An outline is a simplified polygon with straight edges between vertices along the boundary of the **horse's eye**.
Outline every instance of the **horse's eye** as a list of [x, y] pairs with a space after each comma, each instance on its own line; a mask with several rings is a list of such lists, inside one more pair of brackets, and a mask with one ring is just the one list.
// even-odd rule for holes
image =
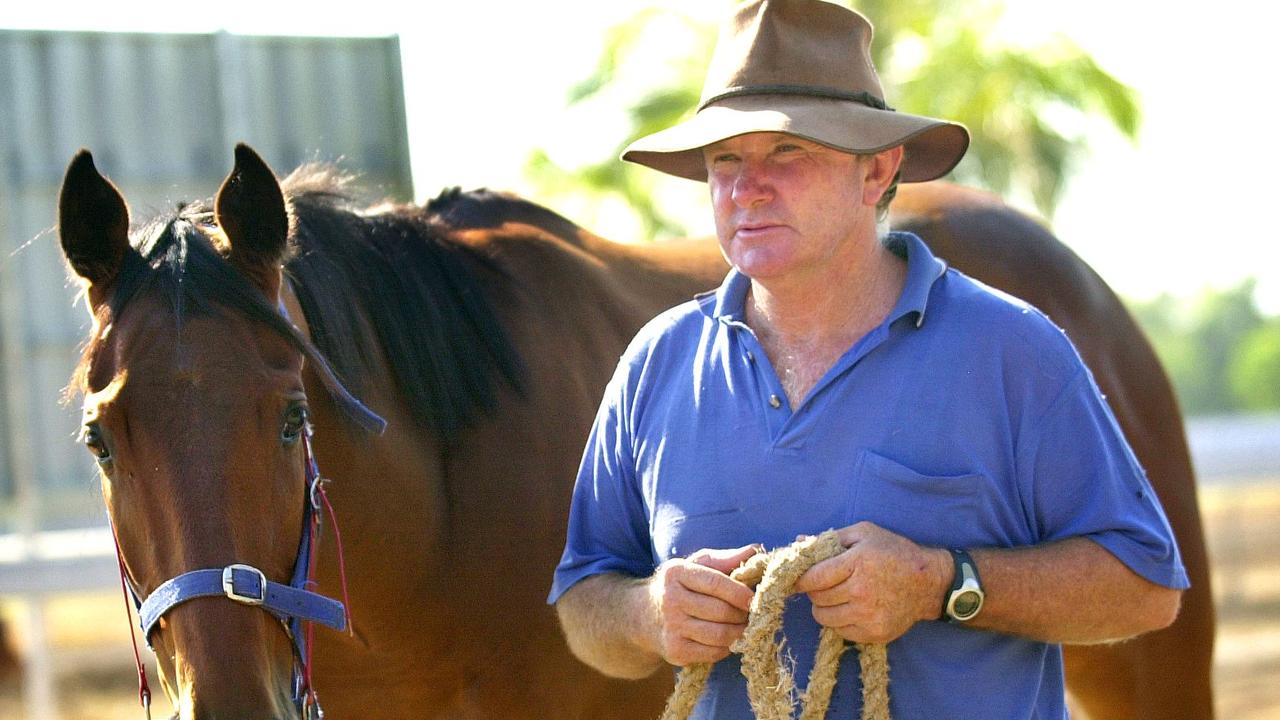
[[110, 450], [97, 422], [90, 422], [85, 425], [82, 431], [82, 440], [100, 465], [104, 465], [110, 462], [111, 458]]
[[306, 428], [308, 417], [307, 405], [301, 403], [293, 403], [286, 412], [280, 438], [287, 445], [292, 445], [298, 442]]

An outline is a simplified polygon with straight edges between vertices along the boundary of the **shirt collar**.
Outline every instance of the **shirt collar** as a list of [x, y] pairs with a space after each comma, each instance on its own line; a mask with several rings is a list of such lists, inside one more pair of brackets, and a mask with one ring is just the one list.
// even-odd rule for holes
[[[903, 290], [887, 320], [889, 324], [911, 313], [916, 314], [915, 325], [919, 328], [923, 323], [930, 292], [934, 283], [945, 273], [946, 263], [933, 255], [925, 243], [915, 234], [904, 232], [890, 232], [883, 241], [891, 251], [907, 260], [908, 270]], [[718, 290], [701, 293], [696, 299], [702, 312], [709, 317], [725, 321], [744, 322], [745, 299], [750, 288], [750, 278], [732, 267]]]
[[905, 257], [908, 265], [907, 276], [902, 293], [887, 319], [890, 324], [900, 318], [912, 313], [916, 314], [915, 323], [917, 328], [922, 327], [931, 290], [934, 284], [945, 272], [947, 268], [945, 261], [934, 256], [926, 244], [915, 234], [904, 232], [891, 232], [885, 239], [886, 246], [900, 257]]
[[709, 317], [726, 321], [745, 322], [745, 300], [750, 287], [750, 279], [735, 267], [731, 267], [726, 277], [718, 289], [697, 295], [696, 299], [702, 312]]

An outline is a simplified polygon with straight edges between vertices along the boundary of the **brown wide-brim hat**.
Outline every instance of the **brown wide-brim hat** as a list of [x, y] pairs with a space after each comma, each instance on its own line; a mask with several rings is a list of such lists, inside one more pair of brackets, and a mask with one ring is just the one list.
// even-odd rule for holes
[[969, 146], [969, 134], [965, 126], [943, 120], [897, 112], [888, 107], [869, 52], [873, 31], [867, 19], [852, 10], [821, 0], [756, 0], [740, 6], [721, 30], [696, 114], [685, 122], [633, 142], [621, 157], [672, 175], [700, 181], [708, 179], [701, 148], [728, 138], [752, 132], [783, 132], [854, 154], [874, 153], [902, 145], [905, 151], [900, 171], [902, 182], [923, 182], [946, 175], [960, 160]]

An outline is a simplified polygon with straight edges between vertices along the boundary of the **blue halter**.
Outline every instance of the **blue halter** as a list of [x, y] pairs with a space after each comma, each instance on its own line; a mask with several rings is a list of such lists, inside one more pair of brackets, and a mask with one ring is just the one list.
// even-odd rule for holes
[[[340, 631], [346, 630], [346, 612], [342, 603], [306, 589], [311, 557], [311, 526], [319, 516], [314, 493], [320, 478], [314, 461], [307, 447], [304, 452], [307, 457], [306, 479], [308, 491], [304, 509], [302, 535], [291, 581], [286, 585], [268, 580], [262, 571], [246, 564], [233, 564], [225, 567], [190, 571], [171, 579], [157, 587], [138, 607], [140, 629], [148, 643], [151, 632], [160, 618], [175, 606], [195, 598], [223, 596], [243, 604], [261, 607], [282, 621], [290, 623], [290, 633], [300, 654], [306, 656], [297, 624], [304, 620], [319, 622]], [[310, 437], [304, 437], [303, 442], [307, 443]]]

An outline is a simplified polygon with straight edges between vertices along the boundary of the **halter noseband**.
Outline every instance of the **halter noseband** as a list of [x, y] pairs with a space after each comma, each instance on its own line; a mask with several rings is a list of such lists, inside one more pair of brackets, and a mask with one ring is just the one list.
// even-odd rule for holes
[[[158, 587], [138, 606], [139, 626], [147, 639], [160, 618], [177, 605], [196, 598], [222, 596], [242, 604], [261, 607], [283, 622], [305, 620], [319, 622], [340, 631], [346, 629], [346, 612], [343, 603], [305, 589], [310, 558], [309, 527], [311, 516], [304, 519], [303, 539], [296, 562], [294, 576], [290, 584], [286, 585], [268, 580], [260, 569], [244, 564], [232, 564], [225, 567], [190, 571], [169, 580]], [[308, 501], [305, 515], [314, 516], [315, 510]]]

